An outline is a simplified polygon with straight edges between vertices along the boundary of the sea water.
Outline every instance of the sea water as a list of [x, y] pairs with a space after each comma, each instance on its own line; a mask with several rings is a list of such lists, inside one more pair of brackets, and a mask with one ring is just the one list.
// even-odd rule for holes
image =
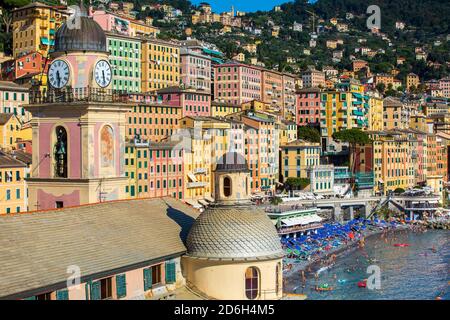
[[[313, 268], [311, 273], [306, 272], [306, 281], [304, 285], [300, 279], [300, 273], [294, 274], [285, 280], [285, 292], [305, 293], [308, 299], [318, 300], [322, 299], [349, 300], [369, 300], [382, 299], [405, 300], [416, 299], [433, 300], [439, 297], [444, 300], [450, 300], [449, 282], [450, 278], [450, 230], [429, 230], [424, 233], [416, 233], [409, 231], [399, 231], [391, 234], [386, 238], [376, 235], [365, 240], [365, 246], [339, 256], [334, 265], [320, 273], [316, 280], [315, 275], [322, 266]], [[374, 275], [373, 271], [367, 272], [369, 266], [380, 271], [379, 275], [380, 285], [379, 289], [360, 288], [357, 283]], [[316, 292], [314, 287], [326, 283], [333, 287], [332, 291]], [[409, 247], [394, 247], [395, 243], [408, 243]]]

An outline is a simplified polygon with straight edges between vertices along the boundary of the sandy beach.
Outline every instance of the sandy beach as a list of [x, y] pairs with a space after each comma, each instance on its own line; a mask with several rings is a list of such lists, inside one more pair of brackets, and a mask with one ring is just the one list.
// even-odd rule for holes
[[[309, 268], [313, 270], [318, 269], [323, 262], [327, 260], [330, 256], [334, 254], [337, 258], [352, 251], [356, 249], [361, 238], [367, 239], [367, 238], [383, 233], [386, 229], [379, 229], [375, 230], [371, 230], [362, 232], [362, 237], [350, 241], [345, 244], [333, 249], [323, 252], [317, 256], [313, 259], [299, 262], [295, 262], [295, 259], [285, 259], [286, 263], [292, 265], [291, 270], [284, 270], [284, 277], [288, 278], [294, 274]], [[406, 225], [399, 225], [396, 227], [387, 229], [389, 233], [404, 230], [410, 229], [410, 226]]]

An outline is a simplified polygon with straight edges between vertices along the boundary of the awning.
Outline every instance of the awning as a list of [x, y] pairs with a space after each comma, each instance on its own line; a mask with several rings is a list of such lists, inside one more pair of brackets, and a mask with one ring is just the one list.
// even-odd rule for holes
[[204, 198], [205, 200], [211, 203], [215, 202], [215, 200], [211, 197], [209, 195], [205, 195]]
[[197, 182], [196, 178], [195, 177], [192, 173], [188, 173], [187, 175], [190, 179], [192, 182]]
[[196, 200], [192, 199], [187, 199], [184, 201], [193, 207], [197, 209], [199, 209], [203, 208], [203, 206], [199, 204]]
[[428, 203], [436, 204], [439, 202], [436, 200], [429, 200]]
[[311, 215], [284, 219], [283, 218], [282, 222], [285, 226], [304, 225], [310, 224], [311, 223], [320, 222], [323, 220], [318, 215], [314, 214]]
[[210, 205], [209, 204], [208, 202], [203, 199], [199, 199], [198, 202], [203, 205], [206, 206]]
[[381, 179], [379, 179], [378, 182], [382, 184], [385, 182]]

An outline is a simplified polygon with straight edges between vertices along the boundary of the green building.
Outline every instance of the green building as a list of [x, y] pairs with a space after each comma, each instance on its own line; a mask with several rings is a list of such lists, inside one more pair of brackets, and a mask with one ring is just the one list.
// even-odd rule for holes
[[128, 92], [137, 93], [141, 92], [141, 40], [136, 38], [106, 32], [108, 49], [110, 55], [110, 61], [113, 71], [114, 76], [113, 83], [113, 89]]

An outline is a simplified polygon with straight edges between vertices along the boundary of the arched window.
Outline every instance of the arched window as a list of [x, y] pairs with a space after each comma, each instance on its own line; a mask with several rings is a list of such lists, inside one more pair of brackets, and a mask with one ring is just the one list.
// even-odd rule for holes
[[281, 271], [280, 273], [281, 269], [281, 263], [277, 263], [276, 268], [276, 292], [277, 296], [280, 289]]
[[56, 140], [54, 147], [54, 151], [55, 168], [54, 166], [55, 172], [55, 177], [68, 178], [67, 161], [68, 148], [67, 139], [67, 133], [65, 128], [61, 126], [57, 126], [55, 130]]
[[113, 130], [110, 126], [106, 125], [101, 129], [100, 134], [100, 152], [101, 166], [104, 167], [113, 167], [114, 165], [114, 135]]
[[246, 269], [245, 278], [245, 289], [246, 297], [251, 300], [252, 300], [256, 299], [259, 295], [259, 272], [257, 268], [255, 267], [250, 267]]
[[229, 177], [225, 177], [224, 179], [223, 186], [224, 195], [227, 197], [229, 197], [231, 194], [231, 179]]

